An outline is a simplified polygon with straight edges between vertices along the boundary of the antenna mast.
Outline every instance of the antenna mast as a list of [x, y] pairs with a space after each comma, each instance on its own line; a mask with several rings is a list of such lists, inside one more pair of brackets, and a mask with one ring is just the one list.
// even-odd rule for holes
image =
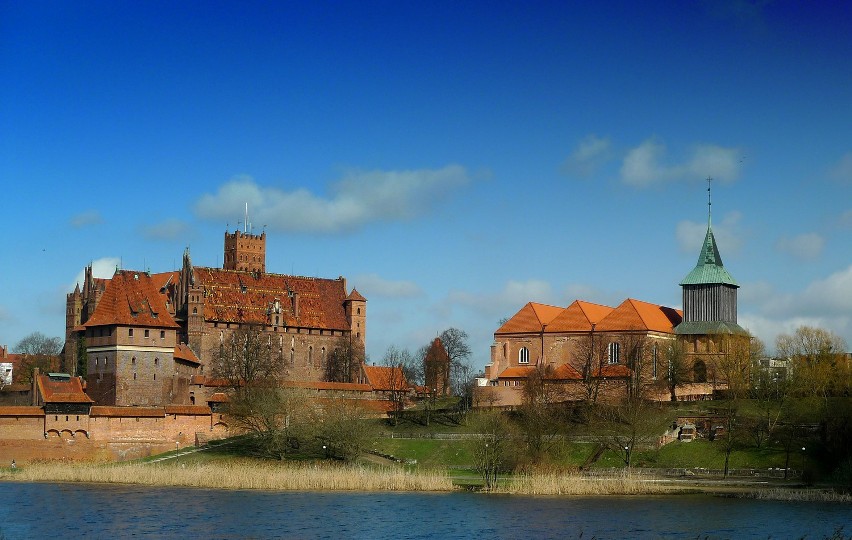
[[244, 233], [248, 233], [248, 205], [246, 201], [245, 205], [245, 209], [244, 228]]

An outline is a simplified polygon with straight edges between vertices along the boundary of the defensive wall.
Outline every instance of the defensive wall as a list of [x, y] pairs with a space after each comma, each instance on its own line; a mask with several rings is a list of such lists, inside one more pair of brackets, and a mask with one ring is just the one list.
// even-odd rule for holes
[[73, 412], [45, 412], [45, 408], [32, 406], [1, 406], [0, 411], [0, 465], [7, 465], [13, 460], [19, 463], [38, 460], [101, 461], [121, 461], [140, 458], [229, 436], [231, 427], [225, 414], [214, 412], [207, 406], [121, 407], [92, 406], [87, 415]]

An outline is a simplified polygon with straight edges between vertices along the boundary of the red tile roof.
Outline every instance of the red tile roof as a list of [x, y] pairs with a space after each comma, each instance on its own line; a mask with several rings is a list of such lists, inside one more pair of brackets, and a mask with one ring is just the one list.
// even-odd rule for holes
[[555, 380], [577, 380], [582, 379], [582, 376], [575, 368], [568, 364], [562, 364], [555, 368], [548, 378]]
[[225, 403], [230, 402], [230, 398], [226, 394], [221, 392], [218, 392], [213, 394], [208, 398], [208, 402], [221, 403]]
[[499, 374], [498, 378], [502, 379], [507, 378], [527, 378], [536, 368], [531, 366], [527, 367], [527, 366], [522, 367], [518, 366], [519, 367], [509, 367]]
[[106, 406], [92, 406], [90, 412], [90, 417], [165, 417], [165, 409], [161, 407], [128, 407]]
[[410, 388], [403, 371], [399, 366], [368, 366], [364, 365], [363, 369], [368, 382], [372, 386], [374, 390], [385, 391], [406, 391]]
[[668, 333], [674, 333], [674, 328], [682, 321], [682, 312], [674, 309], [633, 299], [627, 299], [596, 325], [596, 331], [622, 331], [627, 330], [654, 331]]
[[564, 310], [548, 324], [546, 332], [591, 332], [593, 324], [597, 325], [601, 320], [614, 310], [607, 306], [576, 300]]
[[366, 301], [366, 297], [365, 299], [357, 290], [353, 288], [352, 292], [348, 295], [347, 300], [358, 301]]
[[210, 407], [201, 405], [165, 405], [165, 414], [188, 415], [208, 415], [212, 413]]
[[0, 416], [16, 416], [39, 417], [45, 415], [43, 408], [32, 406], [0, 406]]
[[71, 377], [67, 379], [59, 380], [52, 378], [48, 375], [39, 375], [37, 381], [38, 389], [42, 399], [46, 403], [93, 403], [94, 401], [84, 393], [80, 379], [76, 377]]
[[[282, 326], [295, 326], [339, 330], [350, 330], [343, 304], [347, 297], [344, 279], [328, 279], [226, 270], [203, 267], [193, 267], [193, 273], [196, 285], [203, 289], [205, 319], [222, 322], [253, 323], [265, 323], [270, 320], [269, 309], [278, 301]], [[298, 294], [298, 314], [294, 308], [296, 302], [291, 293]]]
[[562, 312], [564, 308], [548, 305], [529, 302], [518, 312], [497, 330], [494, 334], [541, 332], [543, 325], [548, 324]]
[[347, 383], [316, 381], [285, 381], [281, 385], [286, 388], [299, 388], [319, 390], [351, 391], [356, 392], [372, 392], [373, 388], [370, 384]]
[[106, 289], [94, 312], [87, 322], [81, 326], [86, 327], [115, 325], [162, 328], [178, 328], [165, 305], [165, 297], [159, 293], [159, 289], [150, 275], [146, 273], [120, 269], [107, 283]]
[[195, 364], [200, 365], [201, 363], [197, 357], [191, 349], [185, 344], [182, 343], [175, 346], [174, 357], [177, 360], [181, 360], [186, 362]]
[[632, 373], [630, 369], [623, 365], [619, 364], [603, 365], [595, 370], [593, 374], [594, 377], [599, 377], [622, 378], [629, 377]]

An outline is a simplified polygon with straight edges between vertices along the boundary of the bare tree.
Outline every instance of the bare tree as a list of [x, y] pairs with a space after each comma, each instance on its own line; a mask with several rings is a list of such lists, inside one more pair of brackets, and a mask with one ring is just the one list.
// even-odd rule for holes
[[837, 376], [848, 372], [845, 356], [846, 344], [840, 337], [829, 331], [819, 328], [803, 326], [796, 329], [793, 334], [782, 334], [778, 336], [776, 343], [777, 354], [788, 361], [790, 365], [795, 391], [798, 395], [819, 397], [826, 400], [839, 389], [849, 384]]
[[599, 376], [606, 363], [606, 344], [602, 336], [596, 335], [593, 330], [588, 335], [578, 338], [576, 345], [576, 353], [569, 358], [569, 363], [581, 376], [581, 385], [584, 391], [584, 400], [591, 405], [597, 402], [603, 378]]
[[714, 382], [721, 383], [727, 386], [727, 393], [735, 399], [740, 399], [746, 397], [751, 386], [752, 346], [752, 336], [734, 335], [722, 335], [719, 341], [720, 348], [722, 352], [715, 361], [713, 372]]
[[512, 426], [500, 411], [486, 411], [477, 415], [474, 425], [475, 430], [481, 437], [470, 440], [471, 449], [474, 460], [474, 467], [483, 479], [486, 490], [493, 489], [497, 484], [499, 474], [509, 469], [512, 434]]
[[678, 386], [691, 381], [691, 371], [684, 346], [681, 340], [676, 340], [669, 343], [665, 350], [664, 358], [666, 363], [666, 370], [661, 380], [665, 385], [670, 395], [671, 402], [677, 401], [676, 390]]
[[344, 336], [337, 341], [335, 346], [329, 354], [326, 360], [325, 371], [325, 380], [331, 382], [352, 382], [356, 374], [365, 360], [363, 347], [358, 343], [353, 343], [350, 337]]
[[48, 337], [40, 332], [35, 332], [28, 335], [16, 344], [15, 351], [22, 356], [18, 374], [13, 374], [16, 380], [22, 383], [32, 383], [35, 368], [42, 372], [50, 372], [59, 368], [59, 356], [62, 346], [62, 340], [57, 337]]
[[522, 403], [518, 410], [520, 418], [519, 429], [527, 449], [527, 455], [537, 461], [560, 440], [561, 428], [565, 423], [562, 417], [560, 405], [566, 398], [564, 385], [559, 383], [553, 379], [553, 365], [538, 365], [528, 376], [522, 389]]
[[409, 396], [411, 392], [411, 388], [405, 376], [405, 370], [402, 363], [410, 361], [410, 354], [406, 351], [397, 350], [393, 345], [388, 348], [381, 364], [391, 369], [387, 369], [387, 380], [383, 381], [390, 400], [393, 406], [392, 415], [392, 422], [395, 427], [398, 423], [398, 419], [409, 400]]
[[449, 372], [448, 374], [450, 390], [454, 392], [458, 395], [460, 388], [467, 382], [465, 378], [472, 369], [467, 362], [472, 353], [471, 349], [467, 342], [469, 336], [465, 331], [452, 327], [445, 330], [440, 334], [440, 338], [449, 359]]
[[422, 359], [425, 354], [417, 356], [413, 354], [407, 349], [401, 349], [391, 344], [387, 350], [382, 360], [382, 364], [386, 366], [400, 366], [406, 379], [410, 384], [421, 384], [423, 380], [423, 367], [418, 358]]
[[627, 468], [632, 467], [633, 455], [636, 450], [645, 447], [652, 446], [665, 429], [665, 415], [658, 404], [637, 396], [627, 396], [617, 405], [600, 405], [595, 408], [596, 421], [594, 425], [594, 429], [601, 444], [620, 455]]
[[260, 326], [244, 325], [232, 332], [217, 346], [213, 348], [211, 356], [211, 365], [213, 377], [226, 379], [233, 390], [237, 391], [241, 388], [267, 386], [275, 386], [283, 372], [283, 357], [274, 353], [269, 338], [262, 330]]

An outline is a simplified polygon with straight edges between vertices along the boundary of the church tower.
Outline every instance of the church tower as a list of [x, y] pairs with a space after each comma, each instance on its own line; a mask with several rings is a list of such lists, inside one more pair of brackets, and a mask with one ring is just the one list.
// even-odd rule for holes
[[675, 332], [680, 335], [725, 334], [748, 334], [737, 323], [737, 291], [739, 285], [724, 267], [712, 229], [709, 178], [708, 180], [708, 225], [705, 239], [696, 266], [680, 283], [683, 295], [683, 321], [676, 327]]

